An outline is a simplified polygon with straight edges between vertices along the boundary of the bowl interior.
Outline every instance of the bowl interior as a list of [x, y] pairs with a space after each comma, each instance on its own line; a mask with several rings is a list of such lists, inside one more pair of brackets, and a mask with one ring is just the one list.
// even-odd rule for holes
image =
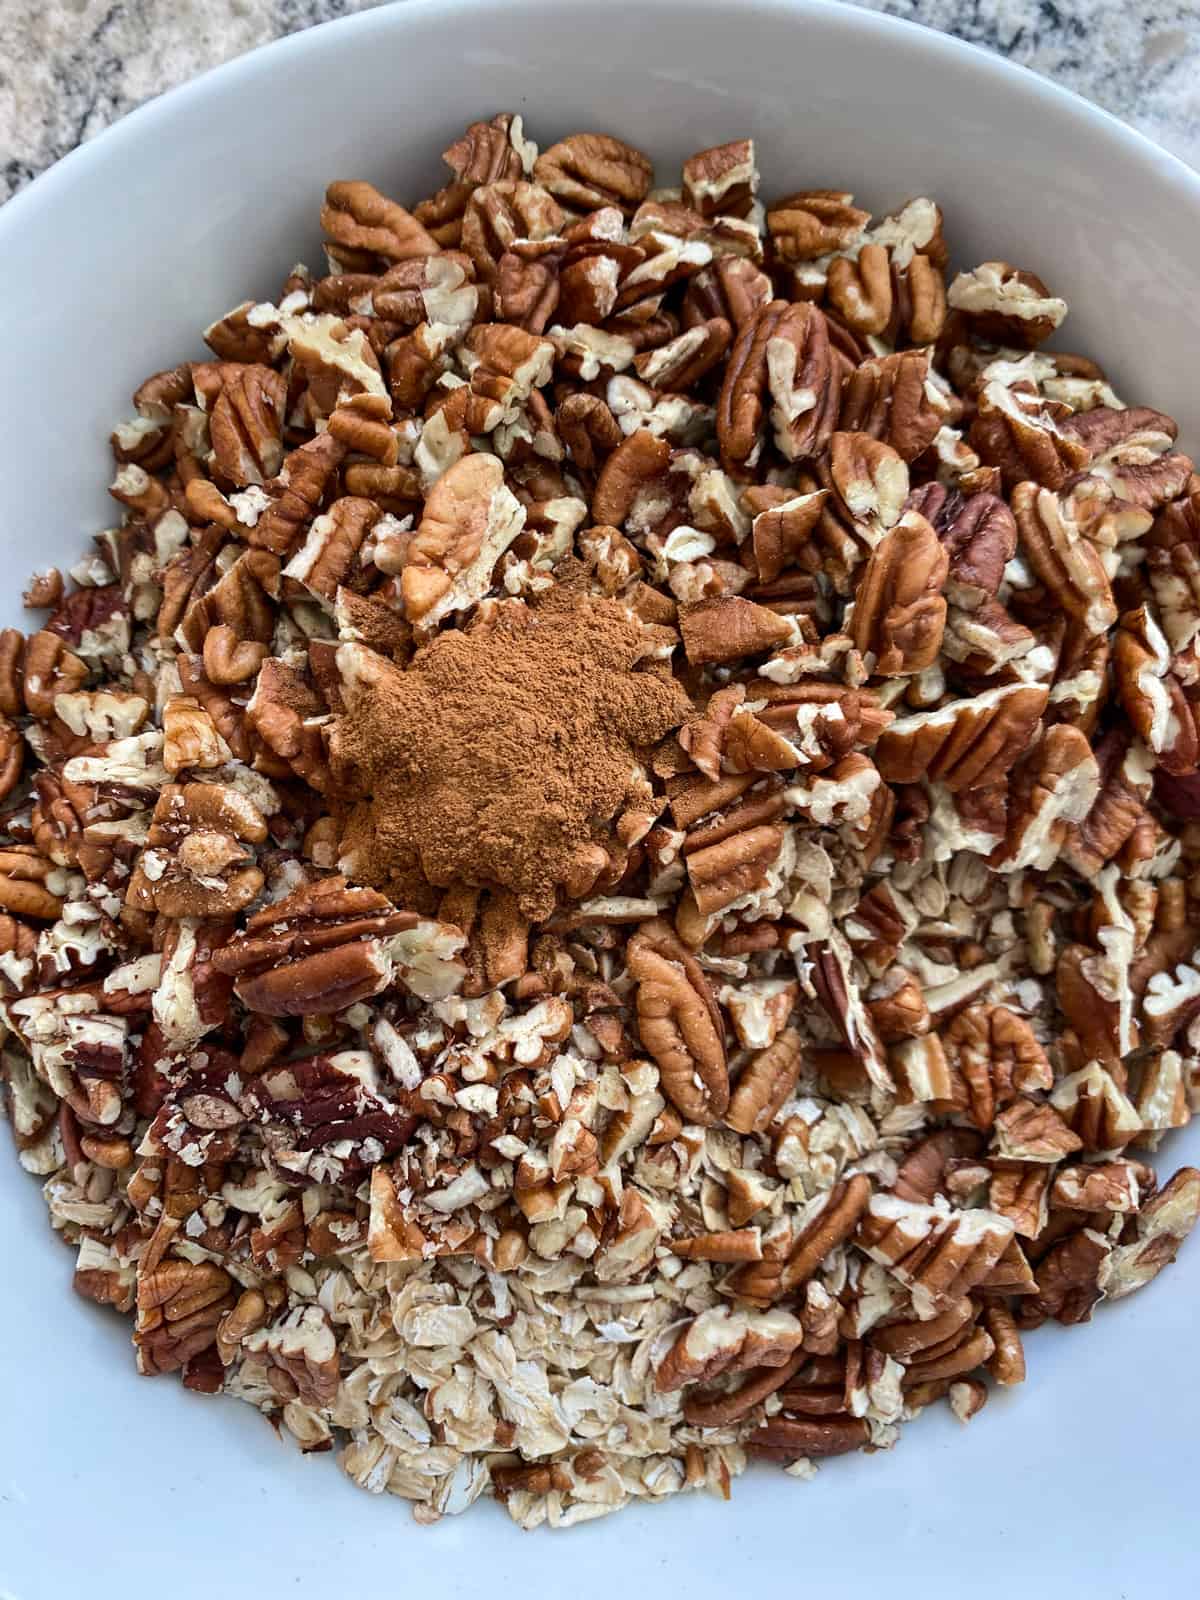
[[[245, 297], [271, 298], [297, 258], [321, 266], [315, 219], [327, 180], [363, 176], [405, 201], [443, 182], [438, 153], [474, 116], [511, 108], [542, 145], [578, 127], [617, 131], [655, 157], [664, 184], [689, 152], [737, 136], [757, 138], [766, 191], [842, 185], [879, 210], [924, 193], [941, 202], [953, 255], [962, 264], [997, 256], [1038, 272], [1073, 307], [1060, 344], [1100, 359], [1123, 398], [1167, 410], [1200, 442], [1200, 399], [1186, 327], [1200, 293], [1200, 181], [1172, 159], [1041, 80], [936, 35], [847, 8], [808, 3], [661, 0], [582, 7], [563, 0], [417, 0], [304, 34], [239, 61], [152, 105], [78, 153], [0, 212], [5, 338], [0, 346], [0, 529], [4, 623], [22, 623], [18, 595], [32, 567], [78, 560], [92, 534], [113, 520], [106, 436], [146, 374], [202, 351], [199, 329]], [[933, 1598], [957, 1593], [966, 1572], [975, 1594], [1006, 1593], [1024, 1581], [1110, 1596], [1196, 1565], [1186, 1467], [1194, 1465], [1200, 1398], [1189, 1361], [1200, 1246], [1152, 1288], [1069, 1337], [1056, 1328], [1030, 1340], [1031, 1381], [1017, 1397], [994, 1394], [986, 1416], [965, 1432], [939, 1408], [908, 1430], [894, 1454], [831, 1463], [812, 1485], [758, 1472], [736, 1486], [731, 1508], [691, 1496], [552, 1539], [520, 1537], [496, 1509], [418, 1535], [402, 1502], [371, 1503], [328, 1462], [301, 1459], [244, 1407], [204, 1404], [175, 1385], [136, 1378], [125, 1324], [69, 1297], [71, 1253], [53, 1247], [37, 1191], [6, 1156], [0, 1163], [12, 1309], [0, 1322], [0, 1379], [8, 1414], [0, 1438], [0, 1587], [25, 1600], [59, 1596], [85, 1570], [98, 1598], [127, 1585], [130, 1566], [169, 1574], [173, 1597], [326, 1592], [333, 1583], [421, 1583], [435, 1596], [549, 1578], [581, 1597], [682, 1580], [693, 1597], [726, 1596], [752, 1584], [833, 1582], [857, 1595], [910, 1579]], [[1127, 1537], [1106, 1540], [1094, 1524], [1111, 1507], [1126, 1512]], [[1162, 1158], [1167, 1172], [1200, 1143], [1180, 1136]]]

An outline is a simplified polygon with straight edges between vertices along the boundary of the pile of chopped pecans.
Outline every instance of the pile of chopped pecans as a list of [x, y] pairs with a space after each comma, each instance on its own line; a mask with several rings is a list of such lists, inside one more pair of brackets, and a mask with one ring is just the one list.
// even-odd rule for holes
[[[131, 1317], [139, 1370], [247, 1399], [369, 1489], [407, 1497], [423, 1522], [494, 1493], [522, 1526], [565, 1526], [640, 1499], [729, 1482], [756, 1455], [806, 1476], [820, 1457], [892, 1445], [901, 1422], [944, 1397], [964, 1421], [1025, 1372], [1021, 1334], [1051, 1318], [1071, 1325], [1154, 1278], [1197, 1220], [1200, 1173], [1186, 1168], [1162, 1186], [1145, 1157], [1200, 1104], [1200, 778], [1200, 490], [1166, 415], [1121, 403], [1095, 363], [1041, 348], [1067, 311], [1034, 274], [992, 261], [947, 281], [941, 212], [923, 198], [876, 222], [842, 191], [800, 190], [763, 209], [750, 142], [706, 150], [684, 164], [681, 188], [655, 191], [649, 159], [612, 136], [577, 134], [540, 154], [505, 114], [473, 125], [446, 153], [451, 181], [410, 212], [362, 181], [332, 184], [323, 210], [330, 274], [290, 273], [277, 304], [241, 304], [206, 332], [213, 356], [148, 378], [112, 439], [123, 518], [65, 586], [45, 574], [27, 598], [52, 613], [33, 636], [0, 635], [0, 907], [7, 1104], [23, 1167], [42, 1179], [53, 1226], [77, 1252], [76, 1290]], [[523, 924], [501, 886], [452, 885], [413, 908], [351, 881], [329, 730], [367, 653], [403, 663], [437, 628], [475, 626], [547, 588], [564, 560], [646, 623], [648, 671], [669, 662], [696, 711], [647, 761], [655, 802], [543, 925]]]

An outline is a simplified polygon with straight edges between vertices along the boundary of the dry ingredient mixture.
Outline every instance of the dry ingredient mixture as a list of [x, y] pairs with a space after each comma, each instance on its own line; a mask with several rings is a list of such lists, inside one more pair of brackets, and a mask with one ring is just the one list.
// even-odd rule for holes
[[949, 278], [941, 212], [923, 197], [876, 221], [843, 191], [806, 188], [763, 203], [750, 142], [701, 151], [661, 190], [646, 156], [613, 136], [579, 133], [538, 153], [515, 116], [497, 115], [450, 145], [446, 187], [408, 210], [364, 182], [333, 183], [322, 212], [329, 273], [293, 269], [274, 304], [240, 304], [205, 333], [213, 355], [149, 377], [112, 439], [122, 520], [71, 575], [36, 578], [26, 602], [50, 614], [34, 634], [0, 633], [0, 957], [7, 1108], [22, 1166], [42, 1181], [53, 1226], [76, 1253], [75, 1289], [129, 1317], [139, 1370], [243, 1398], [370, 1491], [402, 1495], [425, 1522], [495, 1494], [521, 1526], [565, 1525], [690, 1487], [728, 1488], [751, 1456], [808, 1477], [821, 1457], [894, 1445], [903, 1421], [943, 1400], [965, 1421], [1026, 1371], [1021, 1336], [1049, 1319], [1076, 1325], [1169, 1264], [1200, 1211], [1200, 1172], [1158, 1180], [1149, 1157], [1200, 1105], [1200, 485], [1166, 415], [1121, 401], [1093, 360], [1045, 350], [1068, 309], [1034, 273], [994, 261]]

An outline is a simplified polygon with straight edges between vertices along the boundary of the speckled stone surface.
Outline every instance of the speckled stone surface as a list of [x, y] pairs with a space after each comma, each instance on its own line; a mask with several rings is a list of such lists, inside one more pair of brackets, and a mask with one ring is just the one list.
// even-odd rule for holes
[[[0, 0], [0, 199], [6, 198], [54, 161], [146, 99], [252, 47], [319, 22], [371, 7], [377, 0]], [[1200, 167], [1200, 0], [1161, 4], [1122, 0], [866, 0], [873, 8], [914, 20], [1002, 53], [1092, 99]]]

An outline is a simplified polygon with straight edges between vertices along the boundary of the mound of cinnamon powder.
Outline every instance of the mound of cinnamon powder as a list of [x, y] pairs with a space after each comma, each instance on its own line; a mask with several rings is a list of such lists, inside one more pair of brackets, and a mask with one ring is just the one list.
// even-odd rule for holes
[[442, 632], [403, 668], [351, 644], [339, 651], [346, 709], [331, 731], [330, 750], [341, 781], [357, 799], [343, 830], [342, 862], [355, 879], [387, 890], [399, 904], [429, 900], [429, 885], [511, 889], [523, 914], [535, 920], [551, 914], [559, 889], [585, 894], [610, 858], [621, 813], [645, 809], [648, 792], [644, 756], [691, 711], [689, 698], [666, 671], [643, 664], [649, 648], [646, 629], [621, 606], [559, 583], [531, 606], [517, 601], [502, 603], [470, 630]]

